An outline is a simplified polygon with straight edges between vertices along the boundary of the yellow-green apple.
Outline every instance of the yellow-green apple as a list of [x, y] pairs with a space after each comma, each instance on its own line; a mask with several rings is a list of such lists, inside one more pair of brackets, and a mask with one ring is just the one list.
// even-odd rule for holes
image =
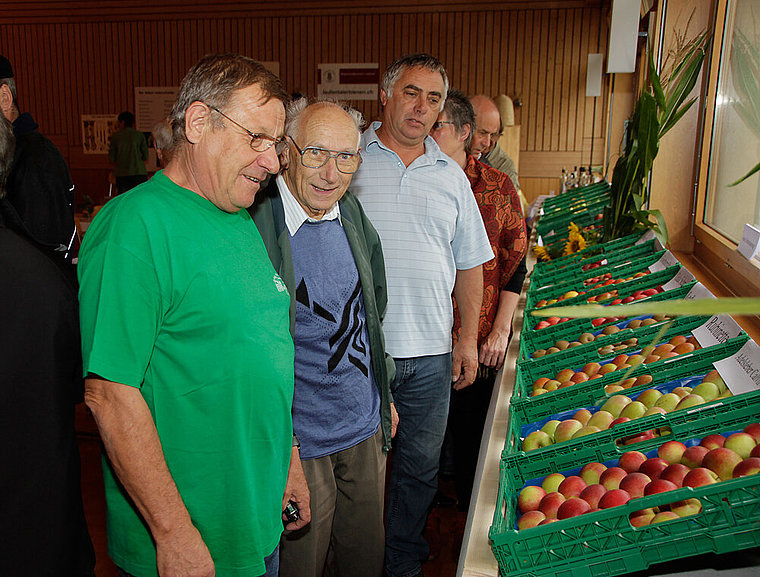
[[537, 510], [542, 498], [546, 495], [546, 491], [541, 486], [529, 485], [522, 489], [518, 495], [518, 508], [521, 514], [524, 514], [529, 511]]
[[724, 447], [735, 451], [742, 459], [746, 459], [749, 457], [752, 450], [757, 444], [754, 437], [750, 434], [745, 432], [738, 432], [727, 437], [725, 442]]
[[716, 384], [708, 381], [699, 384], [692, 390], [693, 394], [699, 395], [707, 402], [715, 399], [719, 396], [720, 392]]
[[674, 347], [672, 351], [674, 353], [677, 355], [687, 354], [692, 352], [695, 350], [695, 346], [691, 343], [685, 342]]
[[603, 365], [602, 365], [600, 369], [597, 374], [601, 374], [603, 375], [617, 370], [618, 366], [612, 363], [608, 363]]
[[561, 369], [554, 378], [560, 382], [564, 382], [570, 380], [575, 373], [572, 369]]
[[689, 467], [681, 463], [675, 463], [670, 465], [660, 473], [660, 478], [674, 483], [676, 486], [681, 487], [683, 483], [683, 479], [690, 470]]
[[593, 426], [597, 427], [601, 430], [608, 429], [614, 419], [613, 415], [607, 411], [603, 410], [599, 410], [591, 416], [587, 424], [589, 426]]
[[557, 492], [560, 484], [565, 478], [564, 474], [558, 473], [551, 473], [545, 477], [543, 481], [541, 486], [545, 491], [548, 494], [553, 492]]
[[587, 425], [582, 427], [582, 428], [575, 432], [572, 438], [574, 439], [595, 433], [602, 430], [598, 427], [590, 425]]
[[647, 407], [642, 403], [638, 401], [632, 401], [624, 407], [618, 416], [624, 416], [628, 417], [633, 420], [641, 417], [647, 412]]
[[550, 492], [545, 495], [540, 502], [538, 510], [544, 513], [547, 518], [557, 518], [557, 511], [560, 505], [566, 500], [565, 496], [558, 492]]
[[698, 487], [719, 482], [721, 480], [716, 473], [705, 467], [698, 467], [691, 470], [685, 477], [683, 481], [683, 487]]
[[711, 450], [706, 447], [700, 445], [696, 445], [687, 448], [683, 453], [681, 463], [693, 469], [701, 466], [704, 456]]
[[622, 480], [627, 474], [625, 470], [619, 467], [609, 467], [600, 475], [600, 482], [608, 491], [619, 488], [619, 485]]
[[662, 358], [658, 355], [657, 355], [652, 354], [644, 358], [644, 364], [648, 364], [653, 363], [658, 361]]
[[644, 413], [643, 417], [645, 417], [657, 414], [667, 414], [667, 411], [663, 408], [654, 406], [650, 408]]
[[648, 483], [644, 489], [644, 495], [646, 496], [650, 495], [669, 491], [677, 489], [678, 485], [670, 481], [660, 478], [652, 480], [650, 483]]
[[725, 447], [721, 447], [712, 450], [706, 454], [703, 460], [702, 466], [707, 468], [715, 472], [719, 476], [721, 480], [725, 480], [733, 478], [733, 469], [743, 459], [734, 451]]
[[631, 499], [630, 495], [624, 490], [617, 488], [610, 490], [602, 496], [599, 502], [599, 506], [601, 509], [605, 509], [617, 506], [623, 505]]
[[671, 511], [662, 511], [654, 516], [649, 523], [650, 525], [672, 520], [679, 519], [679, 515]]
[[574, 414], [572, 418], [578, 421], [583, 425], [587, 424], [592, 415], [588, 409], [583, 408], [579, 410]]
[[557, 519], [564, 519], [580, 515], [589, 511], [591, 507], [587, 501], [578, 497], [571, 497], [561, 504], [557, 511]]
[[629, 517], [630, 524], [634, 527], [640, 527], [648, 525], [654, 517], [655, 513], [652, 508], [634, 512]]
[[530, 396], [533, 397], [548, 393], [549, 391], [545, 389], [541, 388], [540, 388], [533, 391]]
[[553, 441], [554, 433], [557, 427], [561, 421], [554, 419], [548, 421], [542, 426], [540, 430], [546, 433]]
[[601, 410], [605, 410], [611, 414], [616, 418], [621, 416], [622, 409], [633, 401], [627, 395], [616, 395], [611, 397], [602, 405]]
[[687, 395], [681, 399], [675, 410], [682, 410], [697, 406], [705, 403], [705, 399], [699, 395], [691, 393]]
[[702, 380], [702, 382], [712, 382], [716, 384], [721, 392], [725, 390], [726, 386], [724, 381], [720, 375], [717, 370], [712, 370], [706, 374], [706, 375]]
[[718, 434], [711, 434], [704, 437], [699, 444], [711, 450], [716, 448], [723, 447], [725, 443], [725, 436]]
[[609, 384], [611, 385], [606, 385], [604, 389], [605, 393], [611, 394], [625, 390], [624, 387], [618, 384]]
[[670, 510], [675, 513], [680, 517], [686, 517], [700, 513], [702, 509], [702, 505], [700, 500], [696, 498], [690, 498], [685, 500], [676, 502], [670, 504]]
[[592, 341], [596, 338], [593, 334], [589, 332], [586, 332], [581, 334], [578, 338], [579, 341], [584, 344]]
[[692, 393], [692, 389], [688, 387], [684, 387], [680, 386], [675, 388], [674, 388], [672, 392], [682, 399], [688, 395]]
[[628, 389], [633, 387], [635, 383], [636, 379], [634, 377], [630, 377], [618, 383], [624, 389]]
[[639, 467], [639, 471], [649, 476], [653, 480], [658, 479], [663, 470], [669, 466], [669, 463], [660, 457], [653, 457], [648, 459]]
[[671, 352], [675, 348], [673, 344], [667, 343], [663, 343], [656, 346], [652, 353], [652, 354], [657, 355], [662, 355]]
[[561, 351], [567, 349], [569, 346], [569, 342], [566, 340], [558, 340], [557, 342], [556, 340], [554, 347]]
[[638, 472], [632, 472], [622, 479], [620, 483], [619, 488], [628, 492], [631, 498], [637, 498], [643, 496], [645, 487], [651, 483], [651, 479], [645, 474]]
[[582, 372], [583, 372], [589, 376], [593, 376], [593, 375], [598, 373], [601, 367], [600, 363], [596, 362], [589, 362], [582, 368]]
[[541, 430], [537, 430], [528, 434], [522, 442], [522, 451], [529, 451], [548, 446], [552, 444], [552, 438], [545, 432]]
[[554, 380], [550, 380], [544, 384], [543, 389], [549, 392], [556, 390], [560, 386], [561, 382]]
[[674, 393], [671, 392], [663, 395], [659, 398], [657, 400], [654, 404], [655, 407], [659, 407], [664, 409], [668, 412], [674, 411], [676, 407], [680, 401], [680, 397]]
[[584, 426], [581, 422], [574, 419], [566, 419], [559, 424], [555, 430], [554, 439], [557, 444], [571, 439], [574, 434]]
[[540, 377], [533, 382], [532, 386], [534, 390], [538, 388], [543, 388], [544, 384], [550, 380], [549, 378], [545, 377]]
[[633, 354], [635, 355], [630, 355], [626, 363], [632, 366], [636, 366], [642, 364], [643, 364], [645, 358], [643, 355], [639, 354]]
[[578, 497], [583, 490], [587, 485], [585, 482], [580, 476], [573, 475], [571, 476], [567, 476], [560, 484], [557, 490], [567, 498], [574, 497]]
[[547, 354], [547, 350], [543, 349], [536, 349], [531, 353], [531, 357], [534, 358], [539, 358], [544, 356]]
[[598, 507], [598, 503], [601, 498], [608, 490], [602, 485], [597, 483], [597, 484], [588, 485], [580, 494], [580, 498], [588, 502], [591, 508], [595, 508]]
[[655, 389], [647, 389], [639, 394], [636, 400], [644, 404], [648, 409], [654, 406], [656, 401], [663, 395], [659, 390]]
[[626, 451], [619, 458], [618, 466], [628, 473], [630, 473], [638, 471], [640, 467], [647, 459], [646, 455], [639, 451]]
[[683, 453], [687, 449], [686, 445], [678, 441], [672, 440], [664, 443], [658, 447], [657, 451], [658, 457], [662, 458], [670, 464], [681, 463]]
[[541, 511], [535, 510], [534, 511], [530, 511], [524, 514], [518, 519], [517, 524], [518, 530], [522, 530], [534, 527], [541, 523], [547, 517]]
[[756, 457], [750, 457], [743, 460], [738, 464], [735, 467], [733, 471], [733, 477], [735, 478], [752, 475], [760, 473], [760, 458]]
[[588, 485], [598, 484], [601, 475], [607, 468], [604, 464], [597, 462], [590, 462], [583, 466], [580, 471], [579, 475], [586, 483]]

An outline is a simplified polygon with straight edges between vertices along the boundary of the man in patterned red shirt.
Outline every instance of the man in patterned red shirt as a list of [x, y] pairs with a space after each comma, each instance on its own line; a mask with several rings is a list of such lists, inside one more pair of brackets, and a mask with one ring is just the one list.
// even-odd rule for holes
[[[483, 265], [484, 289], [478, 333], [479, 369], [475, 383], [468, 388], [452, 392], [449, 422], [454, 454], [455, 482], [460, 510], [466, 510], [469, 503], [482, 431], [497, 371], [502, 367], [511, 331], [512, 317], [521, 290], [509, 284], [527, 251], [527, 239], [523, 214], [516, 189], [506, 174], [484, 164], [468, 153], [470, 142], [476, 126], [473, 109], [467, 97], [460, 91], [451, 88], [448, 92], [444, 108], [430, 133], [443, 152], [459, 164], [466, 174], [479, 207], [495, 257]], [[459, 324], [458, 312], [455, 308], [453, 339], [457, 339]]]

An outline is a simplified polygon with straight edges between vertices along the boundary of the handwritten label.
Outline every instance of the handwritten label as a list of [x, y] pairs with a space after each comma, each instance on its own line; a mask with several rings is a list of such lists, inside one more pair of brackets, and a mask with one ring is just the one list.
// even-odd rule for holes
[[666, 251], [660, 259], [656, 262], [648, 267], [648, 268], [652, 273], [660, 271], [665, 269], [678, 263], [677, 258], [670, 251]]
[[692, 333], [702, 347], [705, 348], [717, 344], [724, 343], [729, 339], [738, 336], [743, 331], [734, 319], [727, 315], [715, 315], [708, 320], [705, 324], [693, 330]]
[[706, 298], [716, 298], [703, 284], [698, 282], [693, 286], [684, 298], [686, 300], [694, 300]]
[[648, 242], [648, 241], [656, 238], [654, 232], [650, 229], [641, 236], [634, 244], [635, 245], [639, 245]]
[[666, 291], [683, 286], [695, 280], [694, 275], [687, 269], [683, 266], [675, 275], [671, 280], [666, 283], [662, 285], [664, 291]]
[[760, 390], [760, 348], [755, 342], [750, 340], [733, 356], [713, 363], [729, 389], [735, 395], [753, 391]]

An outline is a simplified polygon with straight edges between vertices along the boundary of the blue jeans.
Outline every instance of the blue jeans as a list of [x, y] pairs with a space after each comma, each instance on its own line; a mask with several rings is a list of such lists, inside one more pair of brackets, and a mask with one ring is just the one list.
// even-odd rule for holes
[[451, 387], [451, 353], [440, 355], [400, 359], [395, 359], [396, 373], [391, 389], [400, 420], [393, 446], [392, 469], [388, 495], [385, 560], [386, 572], [390, 577], [410, 577], [421, 571], [421, 564], [429, 556], [429, 547], [423, 536], [428, 511], [437, 491], [437, 477], [441, 447], [446, 427]]
[[[272, 553], [264, 559], [266, 572], [260, 577], [278, 577], [279, 569], [279, 542], [273, 553]], [[121, 577], [137, 577], [129, 573], [118, 567], [117, 566], [118, 576]]]

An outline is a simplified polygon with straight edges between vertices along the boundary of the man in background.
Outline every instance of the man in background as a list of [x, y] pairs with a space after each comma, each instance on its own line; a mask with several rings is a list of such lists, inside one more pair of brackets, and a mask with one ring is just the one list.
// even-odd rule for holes
[[19, 113], [16, 79], [10, 63], [4, 56], [0, 56], [0, 111], [5, 118], [12, 123], [16, 144], [16, 149], [13, 164], [7, 180], [7, 199], [20, 218], [29, 234], [37, 241], [47, 246], [67, 262], [71, 262], [71, 248], [76, 234], [73, 205], [73, 185], [65, 160], [54, 144], [37, 130], [38, 126], [29, 112]]
[[510, 178], [515, 189], [519, 190], [519, 185], [517, 169], [513, 160], [500, 148], [498, 141], [503, 132], [503, 123], [497, 106], [490, 97], [483, 95], [477, 95], [469, 98], [475, 114], [476, 128], [472, 135], [472, 141], [469, 150], [475, 157], [485, 164], [505, 173]]
[[146, 162], [149, 158], [148, 153], [147, 141], [143, 133], [134, 129], [135, 117], [131, 112], [126, 111], [119, 114], [118, 119], [120, 129], [111, 136], [109, 147], [109, 160], [114, 165], [114, 175], [116, 180], [117, 194], [122, 194], [147, 180], [147, 173]]
[[[174, 158], [148, 182], [108, 202], [90, 225], [79, 256], [80, 303], [86, 398], [99, 427], [108, 458], [104, 462], [109, 554], [124, 574], [138, 576], [276, 575], [284, 504], [296, 496], [284, 495], [292, 447], [293, 345], [289, 329], [287, 289], [272, 266], [260, 236], [247, 211], [266, 176], [278, 172], [288, 95], [278, 78], [252, 59], [235, 54], [209, 55], [201, 59], [183, 79], [172, 113]], [[301, 519], [286, 526], [295, 530], [309, 521], [307, 508]]]
[[[447, 419], [451, 386], [462, 389], [474, 381], [478, 364], [477, 335], [483, 285], [482, 264], [493, 256], [478, 208], [464, 173], [428, 135], [439, 114], [448, 91], [448, 77], [442, 63], [428, 54], [416, 54], [398, 59], [385, 72], [380, 93], [383, 123], [373, 123], [362, 137], [362, 165], [354, 179], [352, 191], [357, 195], [382, 239], [388, 282], [388, 308], [383, 325], [388, 350], [396, 363], [396, 376], [390, 387], [400, 418], [395, 444], [388, 498], [386, 530], [386, 573], [392, 577], [410, 577], [423, 574], [421, 564], [429, 556], [429, 545], [422, 536], [429, 508], [436, 493], [439, 458]], [[452, 351], [451, 331], [453, 322], [452, 291], [456, 298], [462, 319], [461, 338]]]
[[152, 131], [153, 141], [154, 147], [156, 151], [157, 161], [159, 168], [165, 168], [171, 159], [172, 155], [171, 149], [172, 135], [172, 130], [168, 120], [164, 119], [155, 125]]

